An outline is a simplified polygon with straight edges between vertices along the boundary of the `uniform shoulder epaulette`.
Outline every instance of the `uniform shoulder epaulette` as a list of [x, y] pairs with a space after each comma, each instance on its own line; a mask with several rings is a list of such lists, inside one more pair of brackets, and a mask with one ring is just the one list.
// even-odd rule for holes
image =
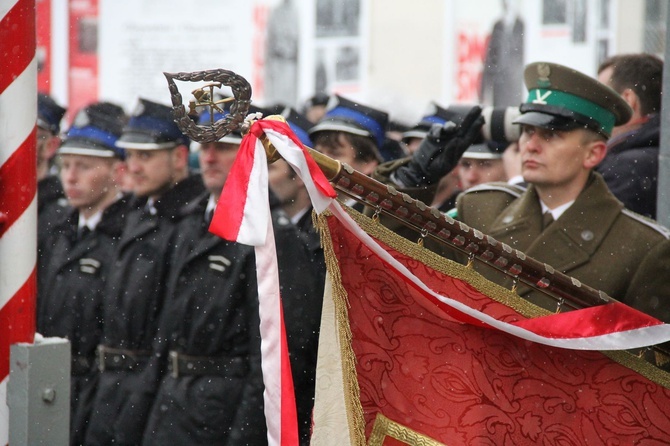
[[662, 235], [667, 239], [670, 239], [670, 229], [649, 218], [645, 217], [630, 210], [623, 207], [622, 212], [623, 214], [651, 228]]
[[474, 186], [470, 188], [463, 192], [465, 194], [476, 192], [484, 192], [493, 191], [504, 192], [513, 196], [517, 198], [523, 194], [526, 190], [526, 188], [522, 186], [503, 182], [492, 182], [490, 183], [485, 183]]

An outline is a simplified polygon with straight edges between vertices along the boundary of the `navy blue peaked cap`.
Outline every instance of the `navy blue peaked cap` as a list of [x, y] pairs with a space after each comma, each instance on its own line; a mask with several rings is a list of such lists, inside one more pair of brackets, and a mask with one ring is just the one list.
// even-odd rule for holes
[[[229, 114], [230, 103], [226, 103], [223, 112], [215, 111], [212, 119], [209, 108], [205, 108], [198, 116], [198, 125], [211, 125], [212, 123], [224, 118]], [[240, 129], [236, 129], [236, 130], [226, 135], [218, 141], [221, 142], [235, 144], [241, 143], [242, 139], [242, 135]], [[250, 104], [248, 114], [261, 113], [263, 118], [270, 114], [266, 109]]]
[[190, 142], [189, 138], [183, 134], [175, 122], [171, 107], [148, 100], [140, 98], [138, 105], [132, 114], [128, 123], [123, 130], [123, 134], [117, 142], [118, 146], [126, 149], [149, 150], [167, 149], [182, 145], [188, 146]]
[[316, 134], [323, 131], [338, 131], [371, 138], [376, 143], [377, 147], [381, 147], [384, 142], [389, 119], [387, 113], [368, 106], [362, 105], [335, 94], [330, 100], [326, 114], [317, 124], [310, 129], [309, 134], [311, 138]]
[[77, 114], [72, 125], [68, 131], [64, 142], [57, 152], [61, 154], [72, 154], [105, 157], [115, 157], [125, 159], [125, 151], [117, 145], [118, 140], [122, 133], [124, 126], [127, 122], [127, 116], [121, 107], [115, 104], [107, 102], [98, 102], [90, 105], [80, 110]]
[[432, 101], [424, 115], [418, 123], [402, 135], [402, 139], [405, 143], [411, 138], [425, 138], [432, 125], [437, 124], [444, 125], [448, 120], [459, 124], [472, 106], [460, 105], [452, 106], [447, 109]]
[[59, 105], [49, 96], [43, 93], [38, 93], [37, 125], [41, 128], [48, 130], [55, 135], [60, 132], [60, 123], [66, 111], [66, 109]]
[[307, 118], [292, 107], [287, 107], [280, 113], [286, 120], [289, 126], [296, 135], [305, 146], [312, 147], [312, 142], [309, 136], [309, 131], [313, 124]]

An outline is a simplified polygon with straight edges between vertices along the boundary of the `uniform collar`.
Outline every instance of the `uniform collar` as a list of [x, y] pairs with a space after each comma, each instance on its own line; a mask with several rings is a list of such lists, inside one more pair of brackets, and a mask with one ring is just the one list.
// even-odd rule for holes
[[102, 218], [103, 211], [101, 210], [91, 216], [86, 218], [79, 212], [78, 226], [78, 230], [82, 230], [85, 227], [92, 231], [95, 229], [100, 222]]
[[559, 206], [551, 210], [540, 198], [540, 203], [541, 209], [543, 214], [547, 212], [551, 213], [554, 221], [558, 219], [575, 201], [575, 199], [569, 202]]

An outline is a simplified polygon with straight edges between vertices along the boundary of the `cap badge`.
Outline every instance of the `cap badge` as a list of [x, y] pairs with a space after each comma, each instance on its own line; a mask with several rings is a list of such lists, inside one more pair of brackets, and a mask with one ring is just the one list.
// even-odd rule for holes
[[73, 123], [73, 126], [78, 128], [82, 128], [88, 126], [91, 122], [89, 117], [85, 110], [82, 110], [77, 114]]
[[135, 107], [133, 111], [133, 115], [135, 116], [139, 116], [143, 114], [145, 110], [145, 106], [144, 105], [140, 100]]
[[532, 102], [532, 103], [537, 104], [547, 104], [546, 99], [551, 95], [552, 91], [551, 90], [545, 91], [543, 94], [538, 88], [536, 91], [535, 89], [536, 97]]
[[547, 88], [551, 86], [551, 83], [549, 77], [551, 73], [551, 69], [549, 65], [545, 63], [541, 63], [537, 65], [537, 70], [538, 76], [537, 83], [538, 87], [543, 88]]

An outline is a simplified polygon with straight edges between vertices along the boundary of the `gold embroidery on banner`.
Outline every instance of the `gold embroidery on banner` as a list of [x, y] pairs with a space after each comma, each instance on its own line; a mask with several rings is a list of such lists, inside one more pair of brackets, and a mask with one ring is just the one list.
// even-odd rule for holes
[[329, 211], [315, 218], [315, 226], [319, 231], [324, 254], [327, 271], [331, 278], [335, 312], [336, 323], [338, 331], [343, 373], [345, 400], [348, 422], [351, 429], [351, 445], [365, 446], [365, 423], [363, 410], [360, 400], [360, 391], [356, 369], [356, 359], [352, 345], [352, 335], [349, 323], [348, 310], [348, 295], [341, 281], [341, 276], [338, 261], [335, 255], [331, 237], [325, 214], [332, 215]]
[[445, 446], [444, 444], [430, 438], [391, 420], [379, 412], [375, 419], [372, 432], [367, 446], [383, 446], [385, 438], [390, 437], [411, 446]]
[[[342, 206], [360, 227], [371, 236], [404, 255], [412, 257], [438, 272], [463, 280], [488, 297], [513, 309], [525, 317], [532, 318], [550, 314], [552, 313], [529, 302], [512, 291], [485, 278], [472, 268], [468, 268], [464, 265], [445, 258], [399, 235], [382, 225], [376, 224], [368, 217], [348, 207]], [[670, 389], [670, 374], [645, 360], [627, 351], [601, 351], [601, 353], [616, 362], [636, 372], [657, 384]]]

